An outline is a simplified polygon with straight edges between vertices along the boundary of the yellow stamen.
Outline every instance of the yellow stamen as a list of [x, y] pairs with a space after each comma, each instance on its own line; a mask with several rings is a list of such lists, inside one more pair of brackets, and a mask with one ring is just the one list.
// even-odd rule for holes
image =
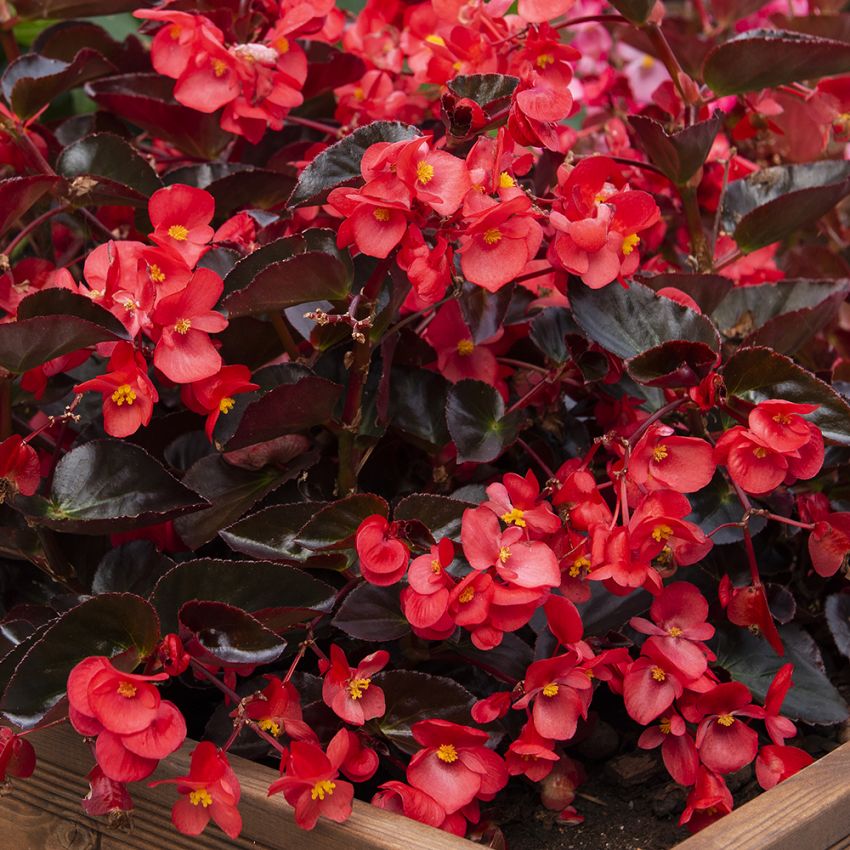
[[128, 699], [132, 698], [137, 694], [137, 689], [131, 682], [121, 680], [117, 689], [117, 693], [121, 696]]
[[432, 573], [437, 574], [441, 573], [442, 567], [438, 559], [432, 559], [431, 563], [431, 567]]
[[116, 405], [121, 406], [126, 403], [128, 406], [132, 406], [137, 397], [137, 396], [129, 384], [123, 384], [116, 389], [111, 396], [111, 399]]
[[500, 562], [504, 564], [511, 556], [511, 552], [509, 547], [501, 546], [498, 556]]
[[640, 241], [639, 235], [633, 233], [626, 236], [623, 241], [621, 250], [623, 255], [627, 256], [631, 254]]
[[131, 299], [128, 299], [124, 301], [122, 305], [124, 309], [131, 313], [135, 312], [139, 305]]
[[264, 731], [268, 732], [275, 737], [279, 737], [281, 730], [280, 725], [270, 718], [263, 718], [258, 723], [259, 728]]
[[651, 69], [654, 65], [655, 61], [653, 57], [649, 55], [645, 55], [642, 59], [640, 63], [641, 68], [645, 70]]
[[543, 696], [551, 698], [558, 694], [559, 690], [559, 687], [557, 683], [549, 683], [543, 687], [542, 692]]
[[369, 687], [371, 683], [371, 678], [357, 678], [349, 681], [347, 687], [351, 700], [356, 700], [362, 698], [364, 693]]
[[169, 34], [173, 40], [178, 40], [182, 32], [182, 27], [174, 23], [169, 29]]
[[442, 744], [437, 750], [436, 754], [439, 759], [445, 763], [450, 764], [458, 760], [458, 754], [456, 748], [451, 744]]
[[663, 734], [667, 735], [671, 733], [672, 724], [670, 719], [665, 717], [660, 720], [659, 726], [660, 730]]
[[212, 58], [211, 63], [215, 77], [219, 77], [223, 76], [227, 69], [226, 63], [220, 59], [216, 58]]
[[365, 99], [365, 92], [362, 87], [358, 86], [353, 91], [354, 96], [357, 101], [361, 101]]
[[463, 604], [467, 604], [474, 598], [475, 592], [474, 588], [471, 586], [467, 586], [461, 593], [458, 597], [458, 601]]
[[416, 173], [418, 182], [424, 185], [430, 182], [434, 175], [434, 167], [430, 164], [424, 161], [420, 161], [417, 165]]
[[219, 411], [223, 414], [227, 414], [231, 411], [235, 404], [235, 400], [231, 397], [225, 397], [220, 400], [219, 405]]
[[717, 717], [717, 723], [725, 727], [729, 727], [735, 722], [735, 718], [729, 714], [723, 714]]
[[668, 525], [661, 524], [654, 528], [651, 534], [652, 538], [657, 542], [668, 539], [673, 535], [673, 531]]
[[284, 36], [282, 36], [274, 42], [274, 46], [278, 53], [283, 54], [288, 53], [290, 49], [290, 45], [289, 40]]
[[191, 327], [191, 321], [186, 318], [178, 319], [174, 326], [174, 331], [182, 335], [185, 335]]
[[653, 450], [653, 457], [656, 462], [660, 462], [666, 459], [669, 454], [669, 450], [665, 444], [658, 444]]
[[184, 226], [179, 224], [171, 225], [167, 232], [168, 236], [178, 241], [186, 241], [189, 230]]
[[501, 515], [501, 520], [507, 524], [511, 524], [512, 523], [520, 527], [526, 527], [527, 523], [523, 518], [525, 512], [520, 509], [513, 507], [510, 512]]
[[791, 423], [791, 417], [786, 414], [778, 413], [772, 417], [773, 421], [777, 422], [778, 424], [787, 425]]
[[505, 189], [512, 188], [516, 186], [516, 182], [512, 176], [505, 171], [502, 171], [499, 176], [499, 187]]
[[390, 217], [390, 211], [386, 208], [380, 207], [376, 207], [373, 211], [373, 215], [374, 219], [380, 222], [385, 222], [389, 221]]
[[444, 47], [445, 45], [445, 40], [440, 36], [436, 34], [430, 34], [425, 37], [424, 41], [431, 44]]
[[676, 638], [682, 635], [682, 629], [676, 626], [672, 626], [668, 631], [669, 636]]
[[753, 453], [756, 458], [762, 459], [767, 456], [768, 452], [766, 448], [760, 446], [753, 449]]
[[334, 782], [329, 780], [323, 780], [316, 783], [311, 791], [311, 800], [324, 800], [326, 796], [332, 796], [336, 786]]
[[473, 352], [475, 347], [472, 339], [462, 339], [457, 344], [457, 351], [460, 356], [469, 356]]
[[497, 228], [489, 228], [483, 235], [483, 239], [486, 245], [491, 246], [497, 244], [502, 238], [502, 232]]
[[539, 68], [544, 69], [549, 65], [554, 63], [555, 59], [553, 54], [544, 53], [539, 55], [536, 60], [536, 63]]
[[658, 682], [664, 682], [666, 679], [666, 673], [661, 667], [655, 666], [651, 668], [651, 673], [652, 679]]
[[589, 571], [592, 562], [585, 556], [580, 556], [575, 559], [569, 570], [569, 575], [574, 578], [579, 576], [584, 571]]
[[153, 282], [158, 284], [164, 282], [166, 278], [166, 276], [157, 264], [152, 264], [149, 269], [149, 274], [150, 278]]
[[204, 808], [210, 807], [213, 801], [211, 796], [205, 788], [194, 790], [189, 793], [189, 800], [192, 805], [196, 806], [200, 805]]

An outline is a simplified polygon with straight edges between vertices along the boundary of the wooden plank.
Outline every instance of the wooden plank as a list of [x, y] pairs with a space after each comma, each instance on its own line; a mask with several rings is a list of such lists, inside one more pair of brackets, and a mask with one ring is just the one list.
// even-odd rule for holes
[[[28, 780], [15, 780], [11, 794], [0, 798], [0, 846], [6, 850], [198, 850], [203, 847], [212, 850], [340, 850], [471, 850], [479, 845], [355, 800], [352, 818], [340, 825], [322, 819], [310, 833], [297, 827], [291, 808], [280, 795], [267, 799], [267, 786], [279, 776], [274, 770], [231, 755], [231, 764], [241, 782], [242, 796], [239, 807], [245, 825], [239, 839], [233, 842], [212, 823], [201, 838], [183, 836], [170, 823], [170, 810], [177, 796], [173, 785], [151, 789], [143, 782], [130, 786], [135, 805], [131, 831], [112, 830], [105, 818], [90, 818], [81, 810], [80, 799], [89, 791], [85, 776], [94, 764], [91, 753], [80, 737], [65, 725], [31, 735], [39, 759], [35, 774]], [[188, 742], [180, 751], [162, 763], [152, 779], [169, 778], [187, 773], [192, 742]]]
[[834, 850], [850, 847], [850, 744], [843, 745], [812, 765], [678, 845], [674, 850]]

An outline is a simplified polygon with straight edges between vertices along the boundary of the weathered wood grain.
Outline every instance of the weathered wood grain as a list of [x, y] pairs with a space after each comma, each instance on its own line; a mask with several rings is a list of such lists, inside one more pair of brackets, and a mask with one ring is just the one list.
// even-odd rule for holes
[[812, 765], [677, 846], [674, 850], [836, 850], [850, 846], [850, 744], [845, 744]]
[[[274, 770], [237, 757], [230, 759], [243, 787], [240, 808], [244, 822], [243, 834], [234, 842], [211, 824], [201, 838], [183, 836], [170, 825], [170, 812], [177, 795], [172, 785], [152, 789], [138, 782], [131, 789], [136, 807], [130, 832], [111, 830], [105, 819], [90, 818], [81, 810], [80, 799], [89, 791], [85, 776], [94, 763], [89, 749], [69, 727], [58, 727], [31, 735], [39, 759], [36, 771], [29, 780], [15, 781], [12, 793], [0, 799], [0, 849], [5, 850], [201, 850], [391, 850], [469, 850], [478, 845], [357, 801], [351, 818], [342, 826], [321, 819], [315, 829], [307, 833], [296, 826], [291, 809], [279, 794], [269, 800], [266, 795], [268, 786], [278, 775]], [[153, 778], [168, 778], [187, 773], [192, 742], [161, 764]]]

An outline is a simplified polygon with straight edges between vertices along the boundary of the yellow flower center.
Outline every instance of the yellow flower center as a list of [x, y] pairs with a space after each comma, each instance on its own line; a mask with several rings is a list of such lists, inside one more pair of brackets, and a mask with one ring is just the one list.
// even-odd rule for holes
[[371, 678], [357, 678], [349, 681], [347, 687], [351, 700], [356, 700], [362, 698], [365, 691], [367, 690], [371, 683]]
[[130, 313], [134, 313], [139, 305], [131, 299], [124, 300], [122, 307]]
[[365, 99], [365, 90], [359, 86], [354, 89], [353, 94], [357, 101], [361, 101]]
[[173, 40], [178, 40], [182, 32], [182, 27], [174, 23], [169, 29], [169, 34]]
[[418, 182], [424, 185], [430, 182], [434, 175], [434, 167], [430, 164], [424, 161], [420, 161], [417, 165], [416, 173]]
[[791, 423], [791, 417], [786, 414], [778, 413], [772, 417], [773, 421], [777, 422], [778, 424], [787, 425]]
[[204, 808], [210, 807], [213, 801], [211, 796], [205, 788], [194, 790], [189, 793], [189, 800], [192, 805], [196, 806], [200, 805]]
[[502, 238], [502, 232], [497, 228], [489, 228], [483, 235], [483, 239], [486, 245], [491, 246], [497, 244]]
[[223, 414], [227, 414], [231, 411], [235, 404], [235, 400], [231, 397], [225, 397], [220, 400], [219, 405], [219, 411]]
[[178, 241], [186, 241], [189, 230], [184, 226], [179, 224], [171, 225], [167, 232], [168, 236]]
[[165, 275], [157, 264], [152, 264], [149, 269], [149, 276], [152, 281], [157, 284], [162, 283], [166, 279], [166, 275]]
[[651, 534], [652, 538], [657, 542], [668, 539], [673, 535], [673, 531], [669, 526], [662, 524], [654, 528]]
[[430, 34], [424, 38], [425, 42], [439, 46], [445, 46], [445, 40], [440, 36], [436, 34]]
[[311, 791], [311, 800], [324, 800], [326, 796], [332, 796], [336, 786], [334, 782], [329, 780], [322, 780], [315, 784]]
[[505, 171], [502, 171], [499, 176], [499, 187], [504, 189], [516, 187], [516, 182], [512, 176]]
[[639, 243], [641, 239], [635, 234], [629, 234], [624, 238], [621, 249], [624, 256], [627, 256], [631, 254]]
[[258, 727], [262, 730], [269, 733], [275, 737], [279, 737], [281, 730], [280, 725], [271, 718], [263, 718], [258, 723]]
[[501, 516], [501, 520], [507, 524], [511, 524], [512, 523], [520, 527], [526, 527], [527, 523], [523, 518], [525, 512], [520, 509], [513, 507], [510, 512], [505, 513]]
[[431, 567], [432, 573], [437, 574], [441, 572], [442, 568], [440, 562], [436, 559], [432, 559], [431, 563]]
[[227, 69], [226, 63], [220, 59], [216, 58], [212, 58], [211, 63], [215, 77], [219, 77], [223, 76]]
[[174, 326], [174, 331], [182, 335], [185, 335], [191, 327], [191, 321], [186, 318], [178, 319]]
[[472, 339], [462, 339], [457, 344], [457, 351], [460, 356], [469, 356], [473, 352], [475, 347]]
[[569, 570], [569, 575], [574, 578], [579, 576], [584, 571], [589, 571], [592, 562], [585, 556], [580, 556], [575, 559]]
[[472, 586], [468, 586], [460, 593], [458, 597], [458, 601], [463, 604], [469, 603], [473, 599], [475, 594], [475, 590]]
[[676, 638], [682, 635], [682, 629], [676, 626], [672, 626], [668, 631], [669, 636]]
[[373, 211], [373, 216], [376, 221], [381, 222], [385, 222], [389, 221], [390, 217], [390, 211], [386, 208], [380, 207], [376, 207]]
[[664, 682], [666, 679], [666, 673], [661, 667], [655, 666], [651, 668], [651, 673], [652, 679], [658, 682]]
[[671, 733], [672, 724], [670, 719], [665, 717], [660, 720], [659, 726], [660, 730], [663, 734], [667, 735]]
[[555, 59], [553, 54], [544, 53], [539, 55], [536, 60], [536, 63], [539, 68], [544, 69], [549, 65], [554, 63]]
[[500, 562], [504, 564], [511, 556], [511, 552], [509, 547], [501, 546], [498, 556]]
[[757, 459], [762, 459], [767, 456], [768, 452], [766, 448], [760, 446], [753, 449], [753, 453]]
[[137, 689], [131, 682], [121, 680], [117, 689], [117, 693], [121, 696], [128, 699], [132, 698], [136, 695]]
[[651, 69], [654, 65], [655, 61], [653, 57], [649, 55], [645, 55], [642, 59], [640, 64], [642, 69], [647, 70]]
[[111, 399], [116, 405], [121, 406], [126, 403], [129, 407], [133, 404], [137, 397], [136, 393], [133, 390], [128, 384], [123, 384], [116, 389], [111, 396]]
[[660, 462], [664, 460], [668, 457], [669, 451], [665, 444], [659, 444], [654, 448], [653, 453], [653, 457], [656, 462]]
[[282, 36], [274, 42], [274, 46], [278, 53], [282, 54], [289, 53], [290, 47], [289, 40], [284, 36]]
[[730, 714], [723, 714], [717, 717], [717, 723], [725, 727], [729, 727], [735, 722], [735, 718]]
[[559, 687], [557, 683], [549, 683], [543, 687], [542, 692], [544, 696], [549, 698], [553, 697], [559, 693]]
[[458, 760], [458, 756], [456, 748], [451, 744], [443, 744], [438, 747], [436, 754], [439, 759], [445, 763], [450, 764]]

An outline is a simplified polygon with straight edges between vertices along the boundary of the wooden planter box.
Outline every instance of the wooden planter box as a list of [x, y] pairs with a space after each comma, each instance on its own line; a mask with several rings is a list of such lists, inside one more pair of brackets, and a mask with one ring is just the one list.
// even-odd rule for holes
[[[341, 850], [470, 850], [481, 846], [355, 800], [353, 816], [342, 826], [323, 820], [309, 833], [296, 827], [291, 809], [279, 796], [269, 801], [266, 787], [278, 776], [273, 770], [234, 756], [230, 759], [242, 785], [241, 811], [245, 825], [241, 837], [233, 842], [211, 824], [203, 835], [195, 838], [179, 834], [170, 824], [170, 810], [176, 798], [173, 785], [151, 789], [139, 782], [133, 792], [136, 808], [131, 832], [111, 830], [105, 820], [89, 818], [78, 804], [88, 788], [84, 777], [93, 764], [90, 750], [68, 726], [32, 734], [39, 760], [35, 774], [29, 780], [15, 781], [12, 793], [0, 799], [0, 847], [4, 850], [194, 850]], [[850, 846], [850, 744], [845, 744], [813, 765], [698, 834], [678, 844], [674, 850], [836, 850]], [[155, 778], [166, 778], [187, 773], [191, 743], [161, 764]]]

